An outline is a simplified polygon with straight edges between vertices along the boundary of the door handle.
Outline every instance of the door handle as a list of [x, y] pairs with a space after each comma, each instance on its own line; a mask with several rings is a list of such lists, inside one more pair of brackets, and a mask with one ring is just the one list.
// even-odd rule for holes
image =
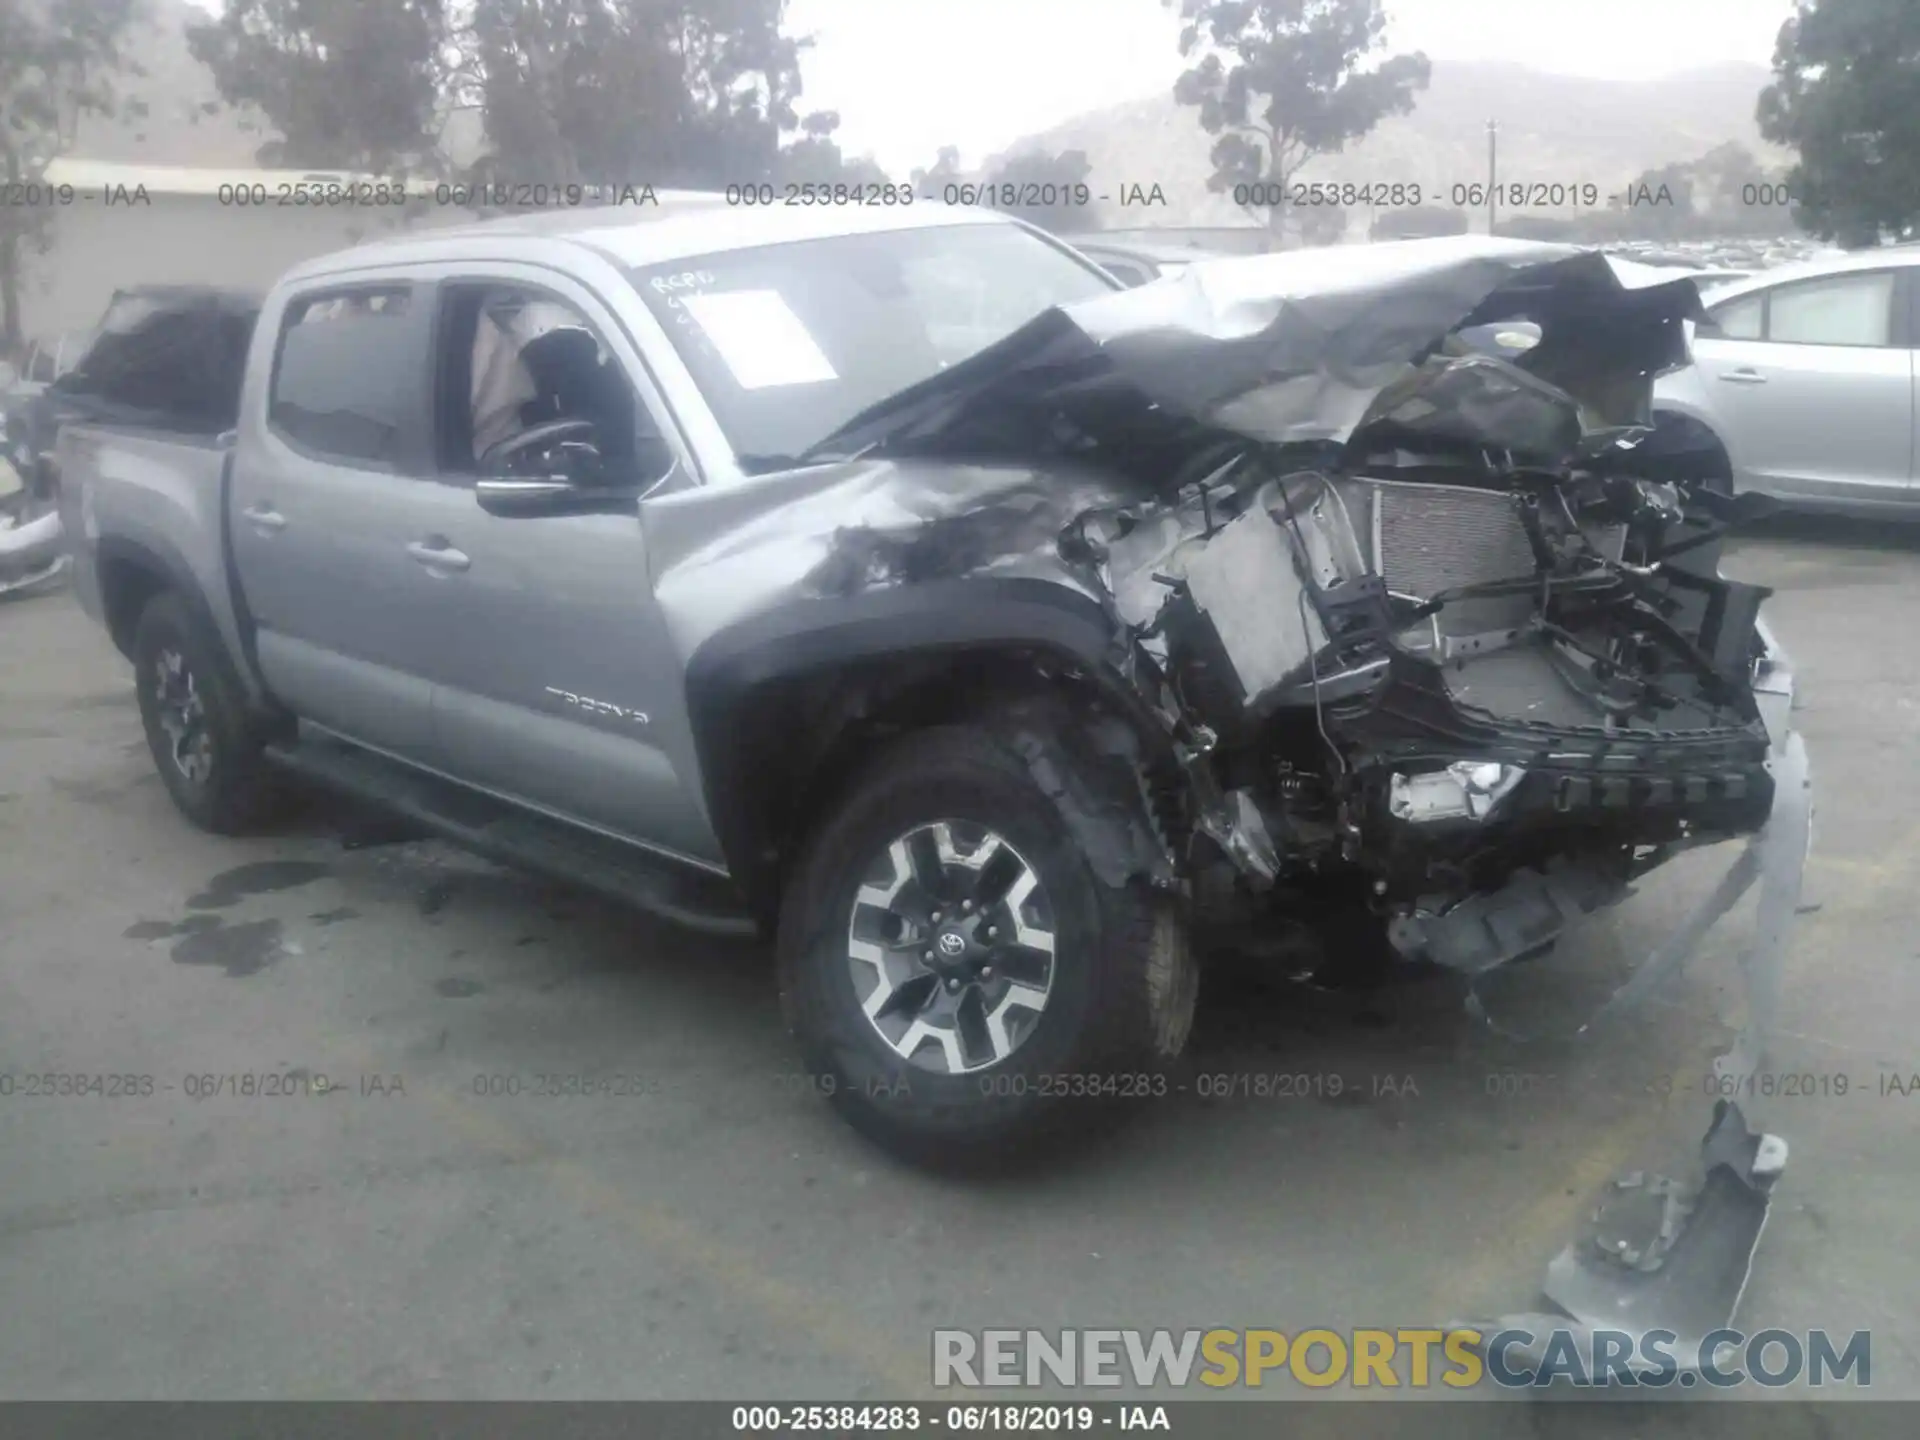
[[286, 526], [286, 518], [268, 504], [258, 504], [242, 510], [243, 517], [258, 531], [264, 534], [268, 534], [280, 531]]
[[409, 556], [429, 569], [443, 572], [464, 571], [471, 565], [470, 557], [463, 552], [446, 545], [415, 541], [407, 544], [405, 548]]
[[1723, 373], [1720, 378], [1728, 383], [1751, 384], [1765, 384], [1768, 378], [1756, 369], [1745, 367]]

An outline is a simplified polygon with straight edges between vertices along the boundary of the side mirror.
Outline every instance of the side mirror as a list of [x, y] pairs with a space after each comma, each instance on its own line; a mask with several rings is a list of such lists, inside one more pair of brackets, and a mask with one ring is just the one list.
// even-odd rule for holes
[[481, 508], [489, 513], [508, 518], [574, 513], [581, 492], [564, 479], [528, 479], [485, 477], [476, 482], [476, 497]]

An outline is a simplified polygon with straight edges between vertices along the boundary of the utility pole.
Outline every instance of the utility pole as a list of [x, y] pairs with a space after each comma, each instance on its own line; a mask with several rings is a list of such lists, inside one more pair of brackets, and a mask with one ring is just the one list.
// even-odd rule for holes
[[1487, 200], [1487, 215], [1488, 233], [1490, 237], [1496, 234], [1497, 148], [1497, 121], [1489, 117], [1486, 123], [1488, 154]]

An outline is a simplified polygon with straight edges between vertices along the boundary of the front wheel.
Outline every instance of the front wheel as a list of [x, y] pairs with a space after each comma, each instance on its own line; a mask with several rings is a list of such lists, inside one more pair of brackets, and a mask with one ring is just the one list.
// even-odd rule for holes
[[1036, 783], [1020, 755], [988, 727], [939, 728], [908, 737], [884, 753], [853, 783], [805, 849], [786, 888], [778, 939], [783, 1006], [815, 1083], [857, 1129], [889, 1149], [921, 1162], [967, 1166], [1020, 1156], [1038, 1142], [1124, 1108], [1116, 1102], [1166, 1093], [1165, 1065], [1185, 1047], [1198, 989], [1183, 913], [1143, 884], [1112, 886], [1094, 874], [1052, 796]]

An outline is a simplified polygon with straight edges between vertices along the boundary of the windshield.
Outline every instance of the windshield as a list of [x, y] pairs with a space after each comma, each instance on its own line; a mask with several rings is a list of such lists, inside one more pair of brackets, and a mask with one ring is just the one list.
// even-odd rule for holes
[[864, 409], [992, 344], [1049, 307], [1111, 292], [1113, 283], [1033, 233], [1015, 225], [966, 224], [834, 237], [716, 254], [635, 270], [632, 278], [677, 348], [745, 469], [763, 471], [790, 462]]

